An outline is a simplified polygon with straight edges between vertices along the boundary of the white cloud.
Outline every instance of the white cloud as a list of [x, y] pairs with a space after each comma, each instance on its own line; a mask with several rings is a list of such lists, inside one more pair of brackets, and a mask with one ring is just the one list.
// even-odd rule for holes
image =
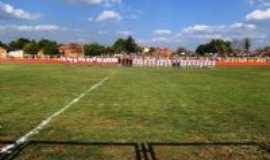
[[30, 25], [0, 25], [0, 31], [10, 31], [27, 32], [45, 32], [62, 31], [67, 30], [67, 28], [58, 26], [56, 25], [32, 25], [34, 26]]
[[99, 35], [104, 35], [108, 34], [108, 31], [101, 30], [97, 32]]
[[2, 16], [4, 17], [11, 18], [24, 19], [29, 20], [33, 20], [38, 18], [41, 16], [38, 14], [36, 14], [28, 12], [22, 9], [15, 8], [14, 6], [10, 5], [11, 4], [4, 3], [0, 1], [0, 14], [4, 15]]
[[128, 7], [126, 7], [125, 10], [123, 10], [125, 17], [124, 18], [128, 20], [135, 20], [139, 18], [143, 13], [143, 11], [135, 9]]
[[188, 33], [199, 32], [204, 32], [209, 30], [209, 26], [205, 25], [193, 25], [195, 26], [188, 27], [184, 29], [184, 32]]
[[216, 26], [200, 25], [193, 25], [195, 26], [188, 27], [183, 30], [183, 32], [188, 33], [208, 33], [222, 30], [226, 27], [224, 25]]
[[94, 20], [94, 18], [90, 17], [88, 19], [89, 22], [93, 22]]
[[153, 40], [151, 41], [156, 42], [168, 42], [169, 39], [166, 37], [155, 37], [151, 39]]
[[252, 30], [256, 29], [256, 25], [252, 24], [247, 24], [239, 22], [240, 23], [235, 23], [230, 25], [229, 27], [232, 29], [243, 29]]
[[249, 0], [249, 1], [251, 5], [255, 5], [264, 6], [265, 7], [266, 6], [270, 6], [270, 0]]
[[132, 15], [127, 15], [125, 18], [125, 19], [132, 20], [138, 19], [138, 15], [134, 14], [130, 14]]
[[224, 35], [216, 33], [217, 34], [204, 34], [192, 35], [195, 36], [190, 38], [203, 39], [208, 39], [206, 40], [211, 39], [220, 39], [227, 40], [231, 40], [231, 38], [229, 37], [227, 37]]
[[244, 23], [242, 23], [238, 22], [240, 23], [236, 23], [229, 25], [218, 25], [214, 26], [208, 25], [196, 25], [185, 28], [177, 35], [178, 37], [196, 39], [211, 39], [218, 38], [226, 40], [236, 39], [240, 38], [239, 39], [247, 37], [257, 39], [255, 38], [260, 38], [265, 37], [265, 34], [258, 31], [256, 25], [252, 24]]
[[265, 20], [270, 19], [270, 8], [269, 8], [265, 10], [262, 10], [258, 9], [248, 14], [246, 17], [247, 20]]
[[133, 35], [133, 32], [129, 31], [118, 31], [117, 34], [121, 36], [129, 36]]
[[78, 0], [76, 1], [84, 2], [89, 4], [94, 5], [100, 4], [104, 2], [104, 0]]
[[152, 32], [156, 35], [171, 35], [172, 33], [172, 31], [167, 29], [158, 29]]
[[109, 6], [113, 4], [119, 4], [123, 1], [121, 0], [67, 0], [67, 1], [75, 3], [76, 2], [85, 3], [91, 5], [100, 5], [102, 4], [106, 6]]
[[122, 18], [122, 16], [117, 12], [110, 10], [107, 10], [103, 11], [98, 17], [97, 15], [96, 21], [99, 22], [111, 20], [112, 21], [120, 21]]
[[176, 37], [173, 35], [169, 36], [165, 36], [167, 37], [161, 36], [153, 37], [149, 39], [140, 39], [137, 41], [140, 45], [144, 46], [148, 46], [165, 47], [176, 47], [174, 46], [183, 42], [182, 39], [180, 39]]
[[256, 25], [248, 23], [239, 23], [241, 22], [227, 25], [211, 25], [199, 24], [187, 27], [182, 29], [178, 34], [174, 34], [169, 30], [157, 30], [153, 32], [155, 36], [147, 42], [149, 44], [166, 45], [182, 43], [189, 42], [194, 43], [198, 43], [205, 42], [211, 39], [220, 39], [227, 40], [240, 39], [248, 37], [254, 39], [265, 38], [265, 35], [257, 31], [257, 29]]

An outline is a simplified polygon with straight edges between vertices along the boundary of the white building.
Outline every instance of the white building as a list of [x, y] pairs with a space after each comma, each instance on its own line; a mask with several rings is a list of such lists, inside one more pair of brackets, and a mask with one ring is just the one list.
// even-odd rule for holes
[[0, 48], [0, 58], [5, 58], [7, 55], [7, 50], [5, 48], [1, 47]]
[[18, 50], [16, 51], [12, 51], [8, 52], [8, 57], [19, 58], [23, 58], [24, 56], [24, 51], [22, 50]]

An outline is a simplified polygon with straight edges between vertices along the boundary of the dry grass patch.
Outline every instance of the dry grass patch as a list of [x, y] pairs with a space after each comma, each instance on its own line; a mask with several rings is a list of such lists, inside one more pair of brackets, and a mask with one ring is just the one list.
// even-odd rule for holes
[[234, 147], [230, 146], [209, 146], [207, 147], [157, 147], [156, 149], [156, 153], [159, 160], [184, 160], [182, 159], [189, 160], [217, 160], [215, 159], [222, 160], [266, 160], [270, 159], [270, 154], [263, 150], [257, 147], [249, 146]]
[[131, 147], [104, 146], [103, 147], [99, 146], [73, 146], [57, 145], [53, 146], [45, 145], [30, 145], [15, 159], [18, 160], [48, 160], [46, 159], [55, 160], [73, 160], [77, 159], [84, 160], [120, 160], [118, 159], [125, 160], [130, 160], [134, 159], [135, 160], [135, 153], [133, 148]]

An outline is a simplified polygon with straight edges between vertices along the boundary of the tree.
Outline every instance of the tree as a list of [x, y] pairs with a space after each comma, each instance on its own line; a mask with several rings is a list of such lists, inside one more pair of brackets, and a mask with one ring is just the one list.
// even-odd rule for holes
[[261, 56], [265, 56], [269, 57], [270, 55], [270, 46], [265, 46], [267, 47], [257, 49], [257, 51], [256, 49], [257, 55]]
[[112, 47], [109, 46], [105, 48], [104, 53], [109, 54], [114, 54], [115, 53], [115, 49]]
[[129, 53], [135, 53], [139, 51], [139, 47], [138, 46], [133, 38], [134, 37], [129, 36], [126, 41], [126, 51]]
[[174, 54], [180, 56], [184, 56], [189, 54], [191, 52], [189, 51], [185, 48], [181, 47], [178, 47], [175, 52]]
[[97, 43], [91, 43], [93, 44], [88, 44], [84, 46], [85, 54], [85, 55], [90, 56], [95, 56], [103, 54], [106, 52], [106, 48], [103, 46]]
[[58, 45], [56, 41], [46, 40], [48, 39], [43, 39], [39, 41], [38, 44], [38, 48], [39, 50], [42, 49], [44, 54], [47, 55], [58, 55], [60, 54], [58, 49]]
[[113, 48], [118, 52], [134, 53], [138, 52], [140, 48], [139, 47], [136, 43], [133, 37], [131, 36], [130, 36], [126, 39], [120, 38], [114, 43]]
[[222, 40], [223, 39], [214, 39], [212, 40], [208, 43], [200, 45], [196, 50], [196, 54], [197, 53], [201, 55], [205, 55], [211, 53], [217, 53], [221, 55], [221, 56], [225, 56], [228, 54], [226, 53], [232, 52], [231, 42]]
[[249, 38], [246, 38], [242, 41], [244, 41], [244, 48], [246, 52], [249, 52], [251, 46], [251, 42]]
[[120, 53], [121, 52], [126, 52], [126, 43], [125, 39], [120, 38], [117, 40], [116, 41], [113, 45], [113, 47], [115, 50], [115, 51]]
[[154, 47], [151, 47], [149, 50], [149, 54], [153, 55], [156, 50]]
[[266, 46], [264, 49], [264, 55], [262, 56], [270, 56], [270, 46]]
[[9, 49], [8, 45], [1, 41], [0, 42], [0, 47], [4, 48], [8, 50]]
[[20, 38], [14, 41], [11, 41], [9, 44], [10, 50], [22, 50], [26, 44], [30, 43], [31, 41], [25, 38]]
[[200, 46], [196, 49], [196, 53], [203, 56], [207, 54], [208, 53], [210, 53], [210, 50], [206, 47], [209, 47], [205, 44], [201, 44], [203, 45], [198, 45]]
[[25, 53], [33, 55], [36, 55], [38, 53], [39, 49], [39, 47], [37, 43], [36, 44], [36, 40], [35, 42], [34, 40], [30, 42], [26, 44], [25, 44], [23, 49]]

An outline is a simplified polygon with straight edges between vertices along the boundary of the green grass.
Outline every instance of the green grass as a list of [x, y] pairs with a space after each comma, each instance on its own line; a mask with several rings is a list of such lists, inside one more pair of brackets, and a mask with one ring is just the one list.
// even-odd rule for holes
[[81, 93], [100, 80], [109, 75], [110, 79], [97, 89], [87, 95], [63, 114], [56, 118], [41, 132], [32, 139], [38, 140], [79, 141], [140, 142], [174, 142], [197, 141], [265, 141], [270, 139], [270, 68], [221, 68], [204, 71], [185, 71], [169, 68], [158, 69], [144, 68], [95, 67], [83, 66], [47, 65], [0, 65], [0, 140], [14, 140], [26, 133], [47, 117], [60, 109]]
[[68, 103], [82, 92], [110, 73], [111, 69], [99, 69], [98, 73], [96, 68], [89, 69], [88, 67], [66, 66], [28, 65], [0, 65], [0, 107], [0, 140], [13, 140], [23, 135], [50, 115], [60, 109], [66, 104]]

